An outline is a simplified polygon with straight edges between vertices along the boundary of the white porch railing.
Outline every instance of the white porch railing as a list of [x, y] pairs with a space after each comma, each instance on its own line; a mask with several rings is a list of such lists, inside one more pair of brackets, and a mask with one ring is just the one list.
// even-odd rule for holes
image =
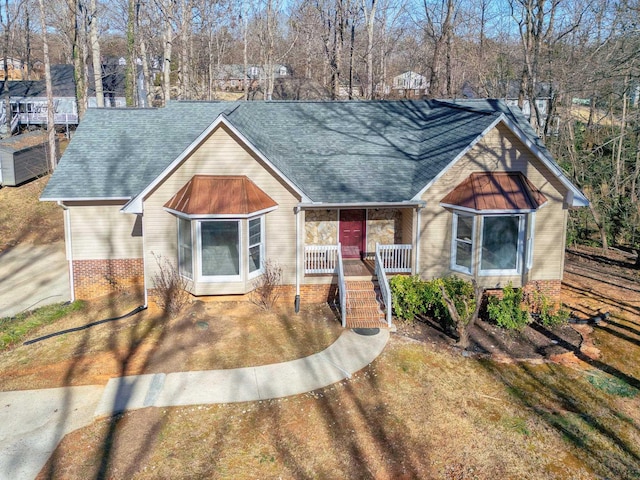
[[395, 273], [411, 273], [412, 271], [411, 265], [412, 245], [408, 244], [384, 245], [376, 244], [376, 256], [379, 255], [381, 264], [386, 272]]
[[305, 273], [310, 274], [334, 274], [336, 271], [338, 256], [340, 249], [339, 245], [305, 245]]
[[[386, 320], [389, 327], [392, 325], [392, 300], [390, 286], [385, 271], [384, 264], [382, 259], [381, 252], [385, 250], [381, 249], [382, 245], [376, 244], [375, 263], [375, 271], [384, 304], [386, 308]], [[384, 245], [388, 247], [393, 245]]]
[[343, 328], [346, 328], [347, 316], [347, 297], [346, 284], [344, 274], [344, 270], [340, 243], [337, 246], [337, 263], [338, 285], [340, 304], [341, 316], [342, 324]]

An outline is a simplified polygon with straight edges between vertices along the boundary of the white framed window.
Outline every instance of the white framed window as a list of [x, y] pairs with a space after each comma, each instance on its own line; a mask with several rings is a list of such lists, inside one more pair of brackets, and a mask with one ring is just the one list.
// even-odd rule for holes
[[248, 258], [249, 278], [254, 277], [264, 272], [264, 235], [264, 216], [259, 217], [248, 220]]
[[471, 274], [473, 267], [473, 257], [475, 230], [475, 216], [458, 213], [453, 213], [453, 228], [451, 254], [451, 269], [463, 273]]
[[193, 279], [193, 248], [191, 226], [191, 221], [183, 218], [178, 217], [178, 269], [180, 274], [190, 279]]
[[199, 261], [199, 276], [202, 281], [236, 281], [241, 280], [241, 226], [239, 220], [202, 220], [197, 222], [197, 230]]
[[479, 267], [479, 274], [483, 276], [496, 275], [511, 275], [521, 273], [525, 233], [525, 215], [499, 215], [482, 217], [481, 242]]
[[534, 243], [535, 221], [535, 211], [528, 216], [526, 248], [526, 271], [530, 271], [533, 266], [533, 253]]

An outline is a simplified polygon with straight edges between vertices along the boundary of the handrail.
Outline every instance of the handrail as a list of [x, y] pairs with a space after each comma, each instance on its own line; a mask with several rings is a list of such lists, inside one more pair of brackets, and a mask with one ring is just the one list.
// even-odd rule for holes
[[334, 274], [337, 266], [337, 257], [338, 245], [307, 245], [304, 247], [305, 257], [305, 273], [318, 274]]
[[379, 286], [384, 304], [386, 308], [386, 318], [388, 326], [392, 327], [392, 300], [390, 286], [385, 271], [384, 265], [380, 254], [381, 250], [380, 245], [376, 243], [375, 262], [375, 273], [377, 277]]
[[346, 288], [346, 284], [345, 280], [344, 273], [343, 261], [341, 251], [341, 245], [342, 244], [338, 243], [337, 248], [337, 263], [336, 267], [338, 278], [338, 285], [340, 300], [341, 317], [342, 321], [342, 327], [346, 329], [347, 311], [347, 305], [346, 299], [347, 295]]
[[376, 249], [379, 252], [381, 261], [385, 271], [397, 273], [412, 273], [411, 264], [412, 244], [397, 244], [381, 245], [377, 244]]
[[18, 125], [20, 120], [19, 114], [17, 114], [12, 118], [11, 123], [11, 133], [13, 133]]

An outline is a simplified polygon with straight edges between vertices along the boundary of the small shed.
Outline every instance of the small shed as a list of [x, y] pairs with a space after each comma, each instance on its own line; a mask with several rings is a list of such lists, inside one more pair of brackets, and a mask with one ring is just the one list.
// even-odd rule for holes
[[[48, 144], [46, 132], [38, 131], [28, 133], [10, 137], [0, 140], [0, 185], [5, 186], [16, 186], [42, 175], [46, 174], [49, 170], [47, 154]], [[59, 145], [56, 141], [56, 151]]]

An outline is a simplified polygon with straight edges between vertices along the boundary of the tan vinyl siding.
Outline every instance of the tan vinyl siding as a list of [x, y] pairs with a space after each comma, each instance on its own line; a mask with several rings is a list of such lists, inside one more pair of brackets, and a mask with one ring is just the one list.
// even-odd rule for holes
[[[561, 279], [564, 255], [564, 239], [567, 215], [564, 203], [567, 190], [561, 183], [519, 140], [506, 126], [500, 124], [490, 132], [462, 158], [448, 170], [424, 193], [421, 199], [426, 201], [426, 206], [421, 212], [421, 230], [420, 275], [429, 278], [452, 274], [450, 269], [452, 230], [452, 213], [439, 205], [440, 201], [455, 187], [471, 173], [479, 171], [520, 171], [548, 198], [548, 203], [538, 210], [535, 221], [534, 255], [532, 268], [528, 275], [528, 280]], [[500, 277], [479, 277], [484, 286], [503, 286], [509, 281], [519, 286], [522, 282], [521, 275]], [[476, 221], [476, 233], [480, 228], [480, 222]], [[477, 263], [478, 257], [476, 248], [475, 261]], [[477, 272], [477, 264], [473, 271]]]
[[105, 202], [101, 204], [86, 204], [78, 203], [68, 204], [71, 233], [71, 245], [73, 260], [129, 259], [142, 257], [142, 241], [140, 225], [135, 223], [138, 216], [120, 213], [123, 203], [117, 202]]
[[[299, 202], [298, 196], [260, 161], [250, 154], [231, 133], [220, 127], [144, 200], [145, 262], [148, 288], [152, 288], [152, 279], [157, 270], [156, 262], [152, 254], [160, 255], [173, 261], [177, 259], [177, 226], [176, 217], [164, 210], [163, 205], [196, 174], [205, 175], [245, 175], [274, 200], [278, 205], [276, 210], [266, 214], [264, 236], [266, 244], [265, 258], [276, 261], [283, 269], [283, 284], [295, 284], [295, 250], [296, 240], [294, 208]], [[197, 295], [237, 294], [250, 291], [253, 280], [245, 276], [240, 282], [197, 283], [195, 290]], [[247, 220], [241, 221], [242, 259], [241, 271], [247, 272]]]

